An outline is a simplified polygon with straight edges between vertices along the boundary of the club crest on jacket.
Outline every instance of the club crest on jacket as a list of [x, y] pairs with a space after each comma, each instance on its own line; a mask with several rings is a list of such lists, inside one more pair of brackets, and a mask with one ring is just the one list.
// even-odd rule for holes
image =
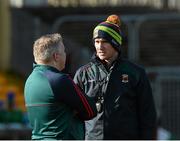
[[126, 74], [122, 74], [122, 81], [123, 83], [127, 83], [129, 80], [128, 75]]

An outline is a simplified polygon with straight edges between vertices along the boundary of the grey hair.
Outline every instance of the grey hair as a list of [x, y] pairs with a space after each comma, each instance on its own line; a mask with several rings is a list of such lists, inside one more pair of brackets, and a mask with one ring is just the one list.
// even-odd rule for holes
[[35, 42], [33, 46], [33, 52], [34, 58], [36, 62], [41, 61], [48, 62], [50, 61], [53, 54], [53, 53], [58, 51], [58, 47], [61, 42], [62, 42], [62, 38], [60, 34], [59, 33], [55, 33], [53, 34], [49, 34], [42, 36], [38, 39]]

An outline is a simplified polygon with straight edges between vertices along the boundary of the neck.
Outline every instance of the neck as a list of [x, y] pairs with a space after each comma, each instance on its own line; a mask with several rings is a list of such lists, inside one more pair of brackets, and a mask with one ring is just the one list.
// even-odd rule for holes
[[118, 52], [114, 54], [116, 55], [114, 55], [110, 58], [107, 60], [105, 60], [106, 63], [108, 67], [110, 67], [114, 61], [118, 58], [118, 53]]
[[59, 70], [60, 72], [62, 69], [58, 67], [56, 63], [52, 61], [51, 63], [51, 61], [47, 62], [41, 61], [37, 61], [37, 64], [42, 65], [47, 65], [55, 68]]

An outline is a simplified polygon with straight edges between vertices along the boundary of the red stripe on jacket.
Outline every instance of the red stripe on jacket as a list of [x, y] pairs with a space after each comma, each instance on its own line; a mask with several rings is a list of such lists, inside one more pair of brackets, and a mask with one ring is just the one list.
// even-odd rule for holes
[[89, 117], [93, 116], [94, 114], [90, 106], [85, 97], [82, 93], [80, 89], [79, 89], [71, 78], [71, 77], [68, 78], [72, 81], [73, 85], [74, 86], [77, 93], [81, 99], [83, 103], [83, 104], [85, 107], [88, 113]]

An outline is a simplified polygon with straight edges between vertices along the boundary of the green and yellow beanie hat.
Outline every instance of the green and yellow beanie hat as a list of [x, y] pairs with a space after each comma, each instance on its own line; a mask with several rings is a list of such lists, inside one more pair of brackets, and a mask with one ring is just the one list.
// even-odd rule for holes
[[120, 52], [121, 49], [123, 36], [120, 28], [121, 24], [119, 17], [116, 15], [110, 15], [106, 20], [106, 21], [101, 23], [96, 26], [93, 32], [93, 42], [94, 40], [94, 39], [98, 38], [102, 38], [107, 40], [116, 50]]

